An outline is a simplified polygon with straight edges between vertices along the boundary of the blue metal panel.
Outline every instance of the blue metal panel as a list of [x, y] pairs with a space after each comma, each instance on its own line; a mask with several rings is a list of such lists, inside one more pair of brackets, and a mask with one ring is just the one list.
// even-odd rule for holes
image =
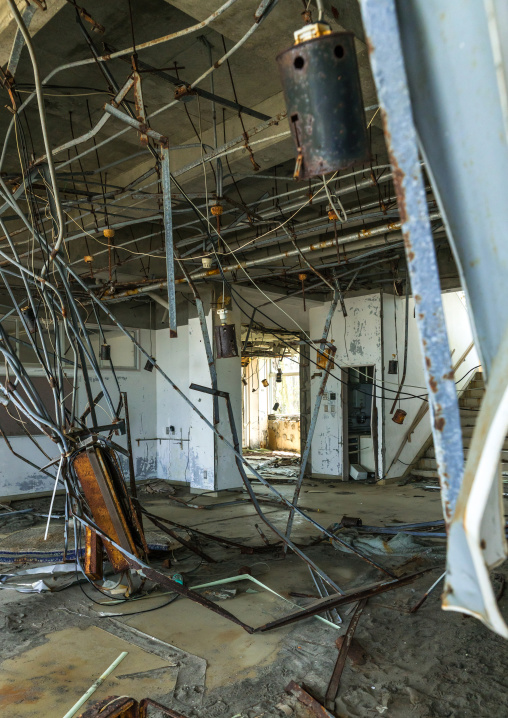
[[170, 171], [169, 158], [169, 148], [166, 146], [162, 148], [162, 179], [163, 199], [164, 221], [167, 277], [167, 283], [169, 310], [169, 321], [170, 337], [173, 338], [177, 336], [176, 301], [175, 292], [174, 246], [173, 241], [172, 212], [171, 201]]
[[392, 167], [402, 225], [406, 255], [416, 309], [416, 316], [424, 365], [425, 379], [428, 390], [432, 431], [442, 490], [441, 494], [445, 519], [449, 522], [453, 515], [463, 476], [464, 461], [458, 404], [441, 296], [441, 289], [418, 150], [417, 138], [413, 120], [394, 0], [361, 0], [362, 13], [376, 86], [383, 117], [385, 136]]
[[476, 343], [487, 376], [508, 322], [508, 303], [505, 296], [506, 278], [508, 274], [508, 243], [506, 239], [508, 208], [506, 181], [508, 174], [508, 146], [485, 7], [479, 0], [415, 0], [409, 2], [397, 0], [403, 50], [415, 120], [427, 167], [458, 266], [473, 318]]

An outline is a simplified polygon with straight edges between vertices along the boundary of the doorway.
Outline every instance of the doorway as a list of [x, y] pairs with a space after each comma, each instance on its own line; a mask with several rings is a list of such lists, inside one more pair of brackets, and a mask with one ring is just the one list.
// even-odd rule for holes
[[375, 404], [374, 379], [375, 375], [375, 365], [364, 365], [366, 366], [350, 367], [342, 370], [344, 395], [343, 400], [343, 414], [344, 478], [358, 478], [358, 473], [363, 478], [367, 478], [369, 474], [377, 474], [377, 412]]
[[267, 356], [255, 356], [243, 360], [242, 374], [243, 394], [242, 410], [243, 414], [243, 448], [300, 453], [300, 371], [299, 354], [287, 351], [281, 357]]

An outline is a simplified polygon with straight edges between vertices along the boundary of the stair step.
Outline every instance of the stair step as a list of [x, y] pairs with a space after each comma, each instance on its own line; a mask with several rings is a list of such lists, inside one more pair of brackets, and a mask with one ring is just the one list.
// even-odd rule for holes
[[470, 398], [466, 396], [467, 397], [462, 397], [459, 402], [459, 403], [461, 407], [474, 408], [479, 408], [481, 404], [481, 399], [479, 398], [473, 397], [475, 398]]
[[[429, 478], [427, 479], [434, 478], [439, 478], [439, 474], [438, 474], [437, 470], [425, 469], [421, 469], [417, 467], [411, 471], [411, 475], [416, 477]], [[504, 477], [508, 477], [508, 465], [502, 465], [502, 473]]]
[[422, 457], [418, 462], [415, 468], [418, 471], [422, 469], [425, 470], [437, 470], [437, 463], [435, 458], [428, 458]]
[[[468, 436], [464, 436], [464, 433], [463, 436], [463, 446], [465, 450], [470, 448], [472, 440], [472, 433]], [[508, 439], [506, 439], [503, 444], [502, 449], [503, 453], [508, 451]], [[472, 427], [463, 427], [464, 431], [464, 428], [469, 429]], [[433, 446], [432, 449], [433, 451]]]
[[464, 398], [475, 398], [482, 399], [486, 391], [482, 388], [476, 388], [469, 386], [462, 395], [461, 400]]
[[[435, 462], [435, 448], [432, 446], [427, 450], [425, 454], [419, 461], [431, 461]], [[508, 464], [508, 439], [503, 446], [507, 447], [503, 449], [500, 454], [501, 461], [506, 464]], [[464, 454], [466, 458], [469, 454], [469, 446], [464, 445]], [[424, 466], [420, 464], [422, 468], [434, 468], [434, 466]]]
[[461, 415], [460, 418], [463, 435], [467, 436], [471, 436], [474, 430], [476, 423], [476, 416], [472, 411], [466, 415]]
[[469, 389], [481, 389], [485, 390], [485, 385], [483, 379], [479, 380], [474, 379], [469, 383], [468, 388]]
[[437, 470], [428, 470], [416, 468], [411, 472], [413, 476], [418, 477], [429, 478], [439, 478], [439, 476]]

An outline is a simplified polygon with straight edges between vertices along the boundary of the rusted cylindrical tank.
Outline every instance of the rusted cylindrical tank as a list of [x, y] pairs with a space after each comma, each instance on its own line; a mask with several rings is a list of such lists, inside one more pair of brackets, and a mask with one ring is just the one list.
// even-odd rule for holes
[[280, 54], [277, 58], [287, 109], [290, 127], [297, 150], [296, 178], [305, 179], [335, 171], [368, 159], [369, 149], [364, 109], [353, 34], [329, 32], [296, 44]]

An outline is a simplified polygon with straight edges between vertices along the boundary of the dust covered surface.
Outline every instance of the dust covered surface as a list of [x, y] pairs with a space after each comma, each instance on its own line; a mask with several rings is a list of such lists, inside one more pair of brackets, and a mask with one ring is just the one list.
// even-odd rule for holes
[[[273, 718], [309, 716], [308, 712], [283, 690], [291, 680], [297, 682], [322, 703], [337, 655], [336, 638], [344, 634], [353, 613], [348, 605], [340, 608], [344, 626], [337, 630], [311, 618], [291, 626], [252, 636], [219, 616], [184, 599], [163, 607], [169, 597], [156, 595], [138, 603], [97, 606], [107, 599], [89, 586], [73, 586], [61, 592], [36, 595], [0, 590], [0, 615], [2, 675], [0, 679], [0, 714], [16, 718], [39, 716], [42, 698], [36, 694], [45, 670], [64, 671], [68, 679], [65, 688], [70, 706], [107, 666], [94, 662], [94, 655], [83, 655], [78, 684], [71, 657], [67, 666], [64, 653], [46, 651], [51, 665], [32, 666], [33, 680], [6, 683], [39, 649], [56, 640], [55, 634], [73, 629], [78, 645], [83, 632], [98, 626], [97, 640], [103, 653], [111, 648], [113, 624], [156, 637], [162, 644], [138, 638], [132, 644], [132, 657], [145, 650], [152, 657], [124, 670], [103, 685], [106, 694], [135, 695], [136, 689], [191, 718]], [[466, 718], [508, 715], [508, 643], [471, 618], [441, 611], [439, 587], [414, 615], [407, 612], [444, 570], [441, 551], [423, 554], [409, 564], [407, 556], [376, 556], [387, 567], [403, 566], [407, 573], [422, 568], [432, 569], [412, 584], [368, 600], [354, 635], [367, 658], [363, 664], [346, 663], [334, 711], [337, 718], [433, 718], [437, 717]], [[206, 542], [203, 546], [218, 560], [217, 564], [200, 563], [197, 556], [176, 551], [172, 569], [185, 573], [188, 586], [241, 574], [248, 565], [263, 583], [290, 600], [306, 606], [306, 599], [289, 597], [291, 591], [315, 593], [306, 565], [291, 554], [283, 561], [276, 551], [250, 556]], [[397, 520], [430, 520], [439, 517], [435, 500], [427, 494], [420, 502], [410, 502], [415, 488], [358, 487], [348, 496], [340, 485], [328, 495], [305, 493], [306, 504], [327, 506], [328, 515], [318, 518], [325, 526], [345, 513], [364, 516], [364, 523], [379, 524]], [[251, 507], [242, 505], [207, 511], [174, 507], [162, 497], [150, 499], [150, 510], [220, 535], [246, 541], [247, 527], [258, 520]], [[247, 580], [229, 585], [237, 592], [219, 604], [255, 626], [287, 614], [292, 608]], [[346, 589], [380, 580], [381, 574], [355, 557], [337, 550], [327, 542], [308, 550], [309, 555]], [[180, 656], [193, 656], [206, 663], [206, 673], [201, 686], [191, 664]], [[286, 517], [284, 511], [271, 510], [270, 519], [283, 527]], [[508, 616], [508, 594], [500, 598], [501, 613]], [[311, 534], [299, 530], [298, 539], [307, 544]], [[250, 542], [259, 544], [259, 536], [253, 527]], [[98, 615], [100, 611], [118, 613], [118, 618]], [[50, 700], [52, 688], [45, 685], [45, 701]], [[125, 615], [150, 608], [158, 609], [133, 616]], [[503, 565], [495, 574], [508, 576]], [[174, 656], [164, 646], [175, 647]], [[380, 491], [386, 505], [380, 507]]]

